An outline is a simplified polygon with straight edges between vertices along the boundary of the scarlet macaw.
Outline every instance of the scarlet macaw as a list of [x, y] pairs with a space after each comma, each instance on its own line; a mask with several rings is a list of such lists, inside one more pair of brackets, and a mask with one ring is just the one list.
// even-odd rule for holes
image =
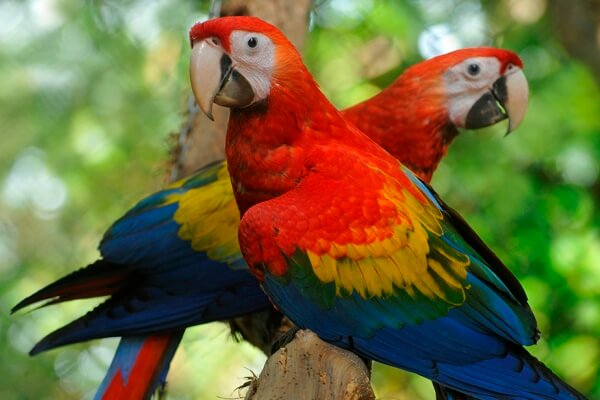
[[[50, 334], [34, 347], [33, 354], [66, 344], [107, 336], [124, 336], [105, 380], [98, 393], [98, 398], [123, 397], [127, 392], [133, 397], [153, 390], [159, 380], [164, 380], [171, 359], [186, 327], [211, 321], [232, 318], [272, 307], [255, 280], [248, 272], [237, 243], [238, 214], [224, 161], [203, 168], [195, 174], [145, 198], [111, 226], [100, 244], [102, 259], [45, 287], [16, 306], [15, 310], [42, 300], [52, 299], [51, 303], [80, 298], [110, 295], [109, 300], [81, 318]], [[344, 111], [344, 115], [428, 182], [459, 128], [480, 128], [510, 117], [509, 129], [516, 129], [524, 114], [527, 100], [527, 84], [520, 70], [521, 63], [512, 52], [498, 49], [479, 48], [461, 50], [420, 63], [408, 69], [389, 87], [373, 98]], [[450, 69], [475, 57], [488, 63], [515, 60], [515, 73], [507, 74], [499, 68], [491, 69], [478, 77], [460, 75], [451, 80], [447, 76]], [[454, 89], [460, 83], [487, 85], [475, 95]]]
[[[242, 216], [239, 229], [240, 248], [249, 266], [274, 304], [300, 328], [309, 328], [325, 340], [355, 352], [361, 356], [417, 373], [443, 386], [479, 399], [583, 399], [582, 395], [569, 386], [523, 348], [538, 341], [539, 331], [520, 283], [456, 212], [446, 205], [431, 188], [342, 116], [320, 91], [292, 44], [274, 26], [253, 17], [228, 17], [197, 24], [190, 31], [192, 54], [190, 69], [193, 92], [201, 109], [209, 116], [213, 102], [231, 108], [226, 143], [227, 163], [237, 204]], [[449, 111], [468, 116], [467, 110], [487, 96], [499, 70], [507, 87], [521, 80], [520, 60], [512, 54], [502, 58], [473, 56], [451, 66], [443, 75], [451, 91], [464, 92], [463, 101]]]

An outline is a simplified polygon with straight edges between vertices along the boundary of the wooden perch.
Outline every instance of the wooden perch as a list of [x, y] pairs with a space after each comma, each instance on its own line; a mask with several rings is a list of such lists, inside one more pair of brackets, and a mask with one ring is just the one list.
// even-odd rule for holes
[[296, 335], [293, 341], [273, 354], [268, 360], [257, 380], [252, 382], [245, 398], [246, 400], [279, 399], [312, 400], [316, 399], [329, 400], [341, 399], [354, 400], [371, 400], [375, 398], [369, 382], [369, 372], [366, 365], [359, 357], [352, 353], [321, 341], [315, 334], [307, 330], [300, 330]]

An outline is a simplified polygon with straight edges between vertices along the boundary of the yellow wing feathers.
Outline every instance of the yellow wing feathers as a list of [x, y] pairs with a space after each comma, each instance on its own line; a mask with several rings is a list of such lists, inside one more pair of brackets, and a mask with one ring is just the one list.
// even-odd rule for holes
[[443, 216], [433, 203], [419, 201], [405, 189], [399, 190], [393, 185], [385, 185], [381, 193], [383, 202], [396, 204], [397, 210], [395, 220], [390, 222], [392, 226], [391, 234], [387, 238], [377, 239], [368, 243], [330, 243], [322, 248], [327, 250], [320, 253], [307, 249], [307, 254], [316, 276], [324, 283], [335, 282], [337, 295], [344, 296], [356, 292], [363, 298], [384, 297], [392, 296], [399, 289], [413, 298], [417, 292], [432, 300], [439, 299], [451, 305], [461, 304], [464, 300], [466, 287], [465, 282], [469, 261], [468, 257], [452, 248], [439, 238], [444, 234], [441, 222]]
[[206, 252], [209, 257], [216, 260], [228, 259], [240, 254], [237, 234], [240, 218], [233, 194], [226, 166], [223, 163], [223, 168], [219, 170], [217, 180], [201, 187], [187, 191], [178, 199], [179, 207], [174, 216], [175, 221], [181, 225], [178, 234], [181, 239], [190, 241], [193, 249], [200, 252]]

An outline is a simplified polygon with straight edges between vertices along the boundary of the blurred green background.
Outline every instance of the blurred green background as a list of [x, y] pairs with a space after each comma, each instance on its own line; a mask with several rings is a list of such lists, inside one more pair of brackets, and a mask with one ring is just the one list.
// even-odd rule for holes
[[[117, 339], [107, 339], [60, 349], [30, 359], [26, 352], [45, 334], [92, 307], [94, 302], [84, 301], [11, 316], [9, 309], [25, 296], [54, 279], [97, 258], [95, 248], [104, 230], [141, 196], [162, 187], [169, 145], [168, 134], [179, 129], [187, 95], [188, 27], [205, 16], [209, 5], [204, 1], [124, 1], [34, 0], [0, 2], [0, 360], [0, 399], [66, 399], [91, 398], [108, 365]], [[304, 57], [328, 96], [342, 108], [376, 93], [410, 64], [456, 47], [487, 44], [511, 48], [523, 56], [531, 92], [528, 114], [522, 126], [512, 135], [503, 139], [504, 125], [460, 135], [432, 181], [442, 196], [460, 211], [524, 284], [542, 331], [542, 341], [530, 350], [566, 380], [594, 399], [600, 398], [600, 248], [598, 203], [600, 198], [600, 95], [597, 69], [570, 57], [561, 43], [551, 0], [444, 0], [383, 1], [333, 0], [315, 2]], [[265, 356], [247, 344], [235, 344], [223, 323], [189, 329], [171, 369], [168, 399], [238, 398], [235, 388], [261, 369]], [[377, 364], [372, 378], [380, 399], [433, 398], [428, 381]], [[600, 30], [588, 35], [585, 43], [600, 54]]]

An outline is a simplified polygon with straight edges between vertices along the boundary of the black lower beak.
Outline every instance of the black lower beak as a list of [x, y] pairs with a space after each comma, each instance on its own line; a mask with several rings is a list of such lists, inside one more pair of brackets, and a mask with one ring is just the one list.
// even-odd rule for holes
[[506, 77], [503, 76], [495, 81], [491, 90], [487, 92], [476, 101], [467, 114], [465, 122], [465, 128], [470, 129], [477, 129], [490, 126], [509, 117], [505, 105], [507, 98], [507, 92]]
[[221, 75], [221, 79], [219, 83], [219, 89], [214, 99], [214, 102], [219, 105], [227, 107], [242, 107], [250, 104], [254, 98], [254, 93], [250, 84], [245, 77], [238, 72], [234, 67], [233, 69], [231, 58], [224, 53], [220, 61]]
[[229, 78], [233, 70], [231, 58], [227, 54], [223, 54], [221, 57], [219, 62], [220, 66], [221, 75], [221, 79], [219, 83], [219, 88], [217, 93], [221, 91]]

